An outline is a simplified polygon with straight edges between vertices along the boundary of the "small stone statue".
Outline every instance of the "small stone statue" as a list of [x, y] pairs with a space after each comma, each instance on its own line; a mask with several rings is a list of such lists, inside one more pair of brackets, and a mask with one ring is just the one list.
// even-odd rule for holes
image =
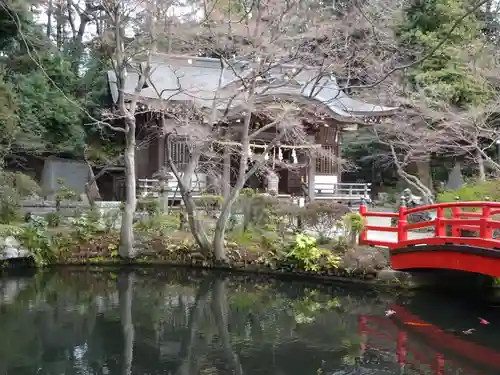
[[[408, 208], [413, 208], [429, 204], [431, 204], [431, 200], [427, 197], [423, 198], [424, 197], [414, 195], [409, 188], [408, 188], [403, 191], [401, 198], [402, 202], [400, 203], [403, 204]], [[414, 223], [428, 221], [432, 220], [433, 216], [432, 212], [426, 211], [420, 211], [422, 212], [417, 212], [409, 214], [407, 218], [408, 223]], [[428, 227], [425, 231], [430, 230]]]
[[400, 203], [405, 203], [407, 207], [412, 208], [420, 205], [421, 203], [421, 197], [417, 196], [412, 193], [411, 189], [407, 188], [403, 191], [401, 198], [402, 197], [405, 201]]
[[277, 173], [271, 170], [267, 173], [266, 180], [267, 192], [272, 195], [276, 195], [278, 193], [279, 185], [279, 177]]

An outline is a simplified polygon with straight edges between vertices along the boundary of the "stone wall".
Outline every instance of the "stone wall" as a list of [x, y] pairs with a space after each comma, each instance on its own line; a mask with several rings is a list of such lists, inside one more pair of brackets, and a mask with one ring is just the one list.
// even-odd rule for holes
[[[35, 215], [43, 215], [48, 213], [57, 211], [56, 200], [31, 199], [29, 200], [23, 200], [21, 203], [21, 211], [23, 215], [27, 213], [31, 213]], [[76, 212], [80, 212], [89, 208], [89, 204], [85, 202], [73, 201], [61, 201], [59, 213], [63, 216], [73, 216]]]

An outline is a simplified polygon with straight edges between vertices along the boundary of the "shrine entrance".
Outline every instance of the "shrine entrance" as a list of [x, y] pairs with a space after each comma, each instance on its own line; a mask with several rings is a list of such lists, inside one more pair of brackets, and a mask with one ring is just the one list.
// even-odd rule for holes
[[[278, 178], [277, 189], [277, 194], [287, 194], [297, 196], [303, 194], [301, 183], [307, 176], [306, 158], [305, 151], [298, 151], [292, 146], [284, 145], [280, 147], [276, 147], [277, 151], [274, 149], [269, 152], [271, 155], [269, 159], [274, 161], [265, 169], [259, 171], [250, 177], [245, 184], [245, 188], [250, 188], [262, 192], [268, 191], [268, 181], [269, 173], [274, 172]], [[237, 177], [234, 175], [232, 181], [233, 184]], [[257, 150], [253, 155], [259, 154]], [[234, 160], [235, 164], [238, 161]], [[250, 161], [249, 166], [252, 165]]]

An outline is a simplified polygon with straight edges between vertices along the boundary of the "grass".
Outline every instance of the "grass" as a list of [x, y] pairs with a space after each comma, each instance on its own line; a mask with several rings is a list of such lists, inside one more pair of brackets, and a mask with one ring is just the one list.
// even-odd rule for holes
[[9, 236], [14, 232], [18, 231], [21, 227], [22, 223], [15, 223], [11, 224], [0, 224], [0, 237], [4, 238], [5, 237]]

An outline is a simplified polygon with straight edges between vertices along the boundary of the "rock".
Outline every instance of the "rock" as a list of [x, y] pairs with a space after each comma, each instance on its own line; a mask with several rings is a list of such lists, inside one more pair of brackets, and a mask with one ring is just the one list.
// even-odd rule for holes
[[23, 258], [30, 257], [33, 255], [27, 249], [23, 248], [20, 242], [13, 236], [9, 236], [4, 239], [0, 239], [0, 254], [2, 259]]
[[382, 269], [388, 265], [388, 254], [387, 250], [381, 248], [364, 246], [357, 246], [347, 250], [342, 257], [341, 266], [342, 268], [367, 272], [368, 271], [372, 271], [378, 269]]
[[20, 242], [15, 238], [13, 236], [9, 236], [4, 239], [4, 241], [3, 246], [7, 247], [18, 248], [21, 246]]
[[407, 281], [407, 280], [412, 277], [408, 273], [390, 269], [382, 269], [384, 270], [380, 270], [377, 274], [377, 278], [382, 281], [391, 282], [402, 282]]
[[464, 184], [465, 183], [464, 178], [461, 171], [461, 167], [460, 163], [456, 163], [449, 175], [448, 180], [445, 186], [445, 189], [450, 190], [455, 190], [461, 188]]

